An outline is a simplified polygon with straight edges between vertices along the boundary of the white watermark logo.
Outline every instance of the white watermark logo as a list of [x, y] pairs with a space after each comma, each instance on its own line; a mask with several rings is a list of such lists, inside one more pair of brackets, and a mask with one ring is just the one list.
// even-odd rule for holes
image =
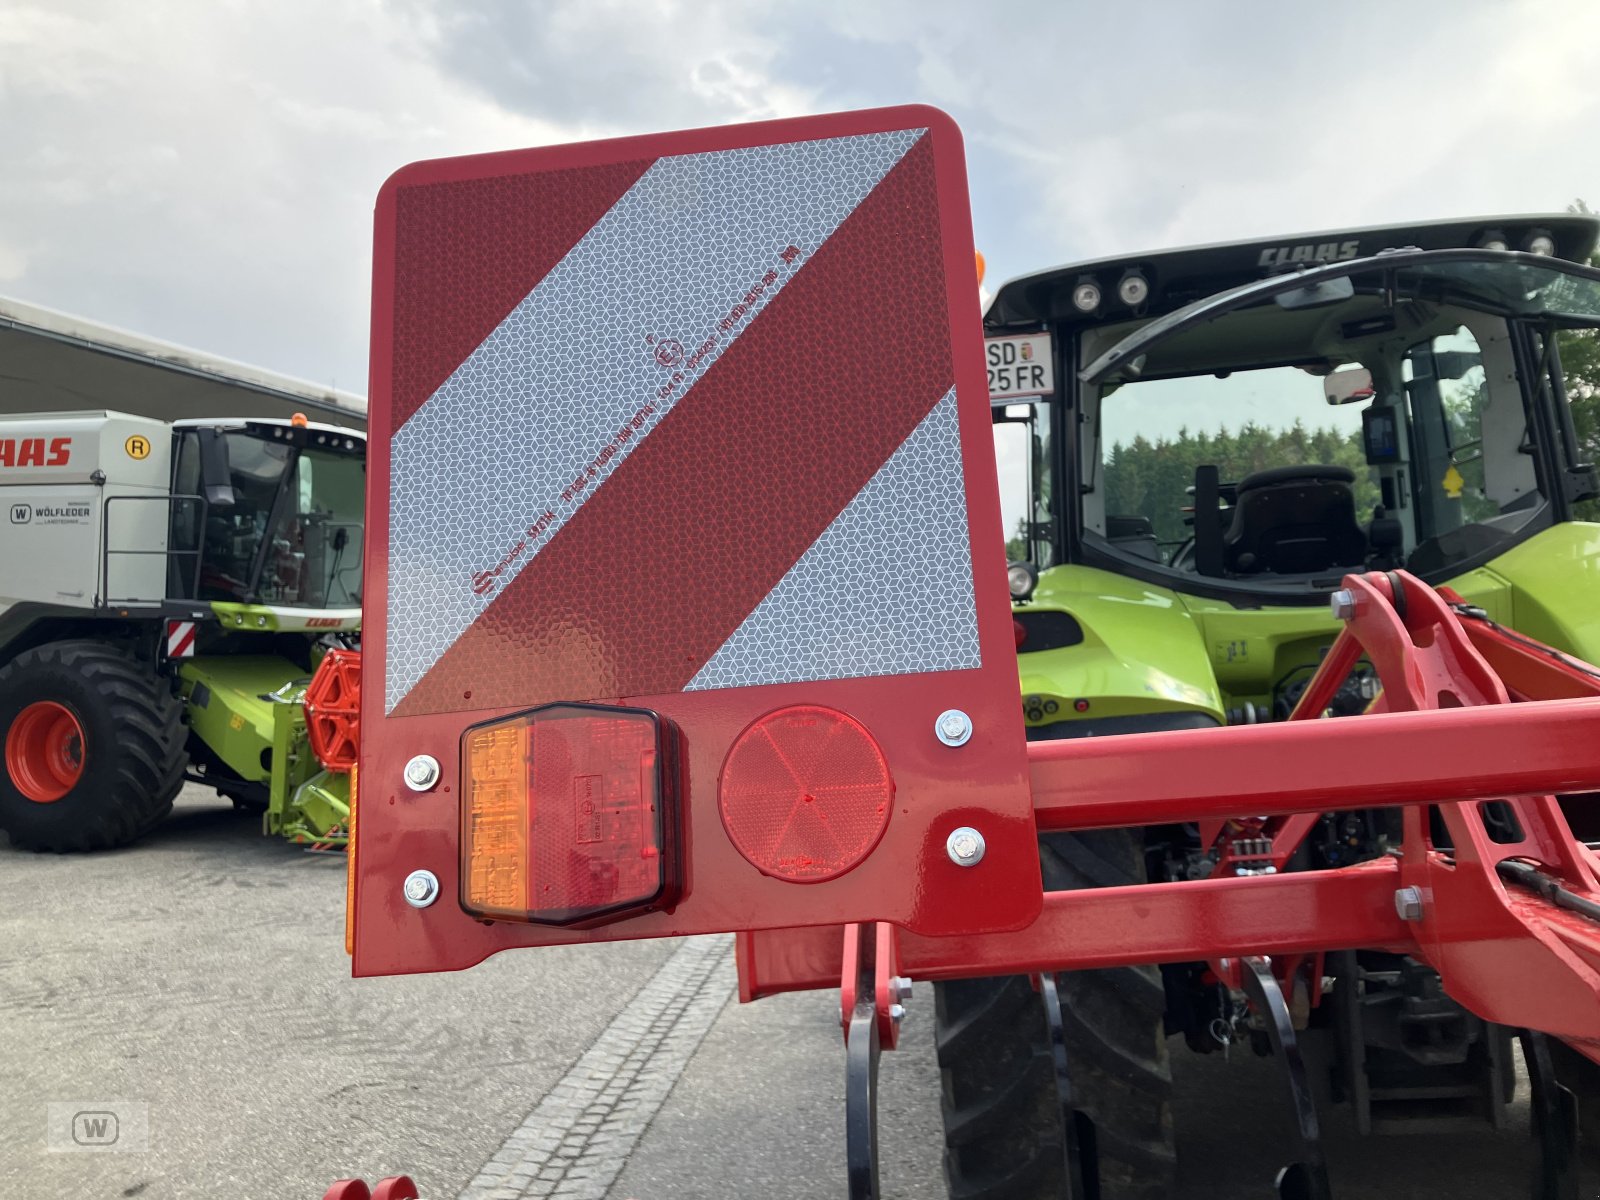
[[149, 1147], [148, 1104], [118, 1100], [49, 1102], [46, 1106], [46, 1149], [51, 1152], [146, 1152]]

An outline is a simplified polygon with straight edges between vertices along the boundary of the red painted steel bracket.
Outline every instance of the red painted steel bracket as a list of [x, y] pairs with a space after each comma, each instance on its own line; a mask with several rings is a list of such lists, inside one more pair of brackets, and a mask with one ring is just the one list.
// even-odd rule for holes
[[[900, 971], [932, 980], [1159, 962], [1223, 960], [1228, 974], [1245, 955], [1294, 956], [1367, 947], [1412, 954], [1438, 968], [1451, 995], [1488, 1020], [1557, 1033], [1589, 1053], [1600, 1039], [1600, 924], [1502, 878], [1495, 868], [1504, 861], [1531, 863], [1578, 901], [1600, 903], [1594, 855], [1573, 836], [1551, 792], [1600, 790], [1600, 690], [1593, 669], [1528, 640], [1459, 615], [1414, 576], [1348, 576], [1356, 611], [1308, 689], [1301, 718], [1292, 723], [1030, 744], [1034, 792], [1040, 829], [1092, 828], [1265, 814], [1293, 824], [1303, 815], [1363, 807], [1408, 805], [1404, 853], [1340, 869], [1047, 894], [1039, 920], [1022, 931], [976, 936], [899, 938]], [[746, 932], [737, 941], [741, 999], [832, 985], [838, 980], [839, 930], [810, 928]], [[1384, 711], [1356, 718], [1312, 720], [1364, 652], [1381, 675]], [[1513, 811], [1524, 836], [1517, 842], [1490, 841], [1478, 805], [1498, 800]], [[1436, 804], [1452, 837], [1449, 851], [1432, 845], [1423, 815]], [[1501, 675], [1519, 680], [1521, 704], [1512, 704]], [[1403, 613], [1394, 602], [1394, 582], [1403, 586]]]
[[[850, 1025], [858, 1001], [864, 966], [869, 968], [873, 982], [873, 1000], [880, 1047], [884, 1049], [897, 1049], [900, 1025], [905, 1013], [905, 1001], [909, 999], [909, 980], [899, 975], [898, 931], [892, 925], [881, 923], [845, 925], [842, 931], [842, 964], [838, 976], [840, 985], [841, 1023], [848, 1041]], [[873, 950], [870, 956], [864, 955], [869, 939]]]
[[[960, 132], [936, 109], [906, 107], [412, 164], [384, 185], [376, 216], [359, 820], [356, 825], [353, 958], [357, 975], [464, 968], [509, 947], [825, 923], [886, 922], [928, 935], [1022, 929], [1042, 904], [1023, 739]], [[660, 713], [682, 737], [682, 892], [672, 907], [583, 930], [474, 919], [460, 907], [461, 741], [465, 727], [553, 701], [610, 703]], [[814, 797], [797, 775], [795, 812], [766, 861], [725, 826], [717, 784], [734, 741], [761, 716], [797, 703], [834, 708], [864, 726], [887, 760], [894, 799], [879, 811], [830, 810], [837, 828], [866, 818], [877, 825], [832, 877], [784, 878], [798, 856], [782, 849]], [[962, 869], [945, 850], [951, 832], [981, 825], [987, 870]], [[419, 869], [438, 878], [440, 901], [422, 909], [405, 902], [403, 881]], [[437, 784], [418, 792], [402, 776], [416, 754], [437, 760]], [[946, 709], [961, 709], [973, 730], [942, 743], [934, 724]]]

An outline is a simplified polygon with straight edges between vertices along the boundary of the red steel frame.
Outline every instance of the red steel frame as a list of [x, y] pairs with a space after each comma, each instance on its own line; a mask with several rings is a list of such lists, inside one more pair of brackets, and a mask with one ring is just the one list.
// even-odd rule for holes
[[[1028, 747], [1037, 825], [1043, 831], [1202, 821], [1216, 832], [1229, 817], [1263, 817], [1275, 838], [1274, 855], [1286, 858], [1320, 812], [1403, 805], [1405, 838], [1398, 854], [1340, 869], [1046, 894], [1040, 919], [1017, 932], [936, 938], [876, 927], [880, 1025], [892, 1045], [889, 995], [895, 974], [930, 980], [1206, 959], [1228, 972], [1245, 955], [1298, 957], [1363, 946], [1407, 953], [1435, 967], [1450, 995], [1487, 1020], [1554, 1033], [1600, 1059], [1600, 923], [1502, 879], [1495, 868], [1503, 859], [1530, 863], [1580, 901], [1600, 901], [1596, 856], [1573, 836], [1554, 794], [1600, 791], [1600, 672], [1452, 608], [1450, 601], [1406, 573], [1346, 577], [1355, 610], [1288, 724], [1033, 743]], [[853, 1003], [855, 944], [866, 927], [743, 931], [737, 940], [742, 999], [838, 985], [844, 963], [846, 1015]], [[1374, 665], [1384, 689], [1373, 713], [1356, 720], [1315, 720], [1362, 656]], [[1524, 836], [1517, 842], [1492, 842], [1478, 806], [1493, 799], [1508, 804]], [[1429, 833], [1428, 806], [1437, 806], [1453, 848], [1436, 848]], [[1402, 918], [1395, 893], [1415, 888], [1421, 917]]]

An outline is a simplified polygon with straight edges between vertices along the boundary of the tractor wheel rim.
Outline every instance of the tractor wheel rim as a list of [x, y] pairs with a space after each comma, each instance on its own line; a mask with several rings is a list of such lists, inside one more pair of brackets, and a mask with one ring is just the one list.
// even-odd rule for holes
[[5, 764], [12, 783], [25, 798], [36, 803], [51, 803], [64, 797], [78, 782], [82, 775], [85, 762], [83, 730], [76, 716], [67, 707], [52, 701], [37, 701], [23, 708], [12, 721], [5, 740]]

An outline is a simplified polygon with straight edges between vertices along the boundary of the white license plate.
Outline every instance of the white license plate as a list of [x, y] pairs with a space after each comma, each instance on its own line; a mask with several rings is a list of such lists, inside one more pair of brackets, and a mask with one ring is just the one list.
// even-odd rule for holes
[[1048, 333], [1035, 334], [992, 337], [985, 339], [985, 350], [991, 403], [1010, 399], [1043, 395], [1055, 391], [1052, 336]]

